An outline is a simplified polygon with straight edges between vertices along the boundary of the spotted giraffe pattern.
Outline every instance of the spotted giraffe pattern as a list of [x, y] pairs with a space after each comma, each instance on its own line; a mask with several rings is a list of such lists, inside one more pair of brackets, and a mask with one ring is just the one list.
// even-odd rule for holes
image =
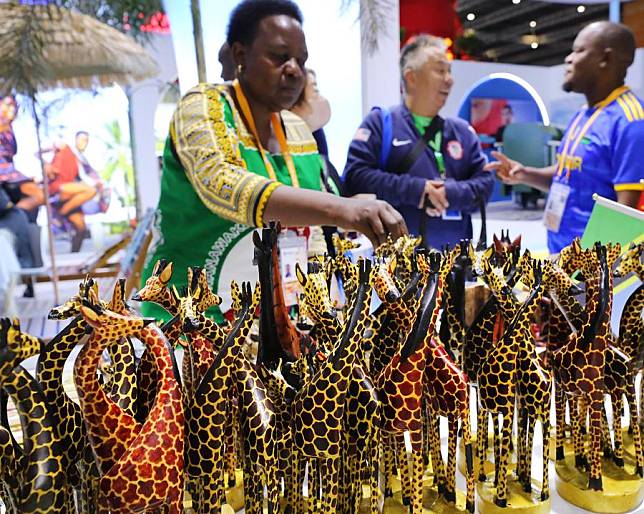
[[49, 412], [43, 393], [36, 381], [20, 364], [23, 360], [39, 353], [42, 341], [21, 332], [19, 325], [3, 318], [0, 322], [0, 385], [11, 397], [17, 409], [22, 428], [24, 451], [24, 455], [20, 462], [20, 473], [21, 481], [17, 508], [20, 513], [31, 514], [43, 514], [52, 512], [73, 513], [74, 509], [71, 485], [67, 483], [63, 461], [64, 448], [54, 429], [54, 422]]
[[[396, 353], [376, 380], [383, 406], [383, 431], [390, 434], [398, 434], [409, 430], [412, 452], [412, 465], [406, 488], [410, 495], [410, 512], [414, 514], [422, 512], [423, 440], [423, 392], [425, 367], [431, 352], [426, 335], [432, 338], [441, 304], [443, 282], [453, 263], [454, 255], [450, 254], [443, 264], [442, 273], [437, 277], [441, 260], [439, 254], [430, 254], [428, 264], [422, 255], [418, 257], [418, 267], [430, 277], [422, 293], [421, 310], [405, 343]], [[439, 463], [433, 460], [437, 474], [441, 473]]]
[[301, 302], [307, 315], [315, 324], [316, 337], [318, 349], [326, 354], [330, 353], [336, 341], [340, 328], [336, 310], [332, 304], [330, 299], [328, 286], [329, 270], [322, 269], [318, 263], [309, 263], [309, 272], [305, 275], [297, 263], [296, 266], [296, 276], [303, 290], [303, 294]]
[[[531, 467], [533, 448], [533, 441], [535, 422], [539, 421], [542, 425], [542, 485], [540, 497], [543, 502], [549, 498], [548, 455], [550, 444], [550, 418], [552, 379], [550, 372], [542, 366], [536, 352], [536, 347], [532, 333], [527, 326], [517, 326], [516, 330], [524, 330], [519, 336], [520, 346], [517, 358], [517, 411], [518, 415], [517, 476], [525, 492], [531, 493], [532, 489]], [[503, 293], [506, 285], [502, 277], [492, 271], [490, 264], [487, 261], [484, 265], [486, 280], [498, 299], [505, 318], [511, 320], [515, 315], [519, 305], [512, 292]], [[534, 265], [527, 249], [521, 260], [525, 263], [518, 266], [522, 272], [522, 283], [530, 290], [535, 286]], [[544, 263], [541, 270], [542, 282], [544, 291], [552, 264]]]
[[[106, 388], [109, 396], [122, 410], [132, 416], [136, 416], [138, 392], [136, 377], [136, 361], [132, 342], [127, 338], [122, 341], [113, 341], [107, 348], [111, 363], [110, 368], [110, 387]], [[112, 311], [123, 314], [131, 310], [125, 302], [125, 279], [120, 279], [116, 281], [110, 305]]]
[[[502, 417], [499, 433], [498, 451], [495, 456], [495, 479], [496, 487], [495, 504], [501, 507], [507, 507], [507, 473], [511, 442], [513, 416], [515, 407], [515, 398], [517, 386], [518, 356], [523, 344], [523, 339], [530, 329], [529, 324], [543, 293], [541, 264], [535, 262], [532, 271], [535, 282], [532, 290], [526, 301], [520, 306], [512, 321], [508, 326], [503, 335], [482, 365], [478, 375], [479, 395], [479, 424], [477, 447], [480, 469], [484, 469], [484, 442], [487, 435], [483, 427], [489, 413]], [[500, 294], [505, 295], [512, 294], [506, 284]]]
[[382, 304], [383, 313], [378, 321], [378, 327], [371, 346], [371, 351], [369, 363], [370, 376], [377, 377], [391, 360], [411, 329], [419, 301], [416, 297], [419, 284], [424, 275], [416, 269], [405, 290], [401, 294], [392, 276], [396, 267], [396, 261], [392, 260], [388, 266], [381, 264], [377, 268], [374, 280], [374, 288]]
[[465, 271], [469, 261], [467, 245], [466, 241], [461, 241], [460, 245], [461, 249], [460, 254], [447, 278], [445, 286], [443, 289], [443, 307], [440, 326], [440, 339], [444, 346], [449, 350], [461, 353], [465, 336], [466, 329], [464, 309], [465, 295]]
[[[623, 256], [615, 272], [615, 277], [625, 277], [633, 272], [642, 283], [630, 294], [625, 304], [620, 319], [618, 346], [632, 359], [628, 367], [627, 388], [626, 395], [629, 408], [630, 418], [629, 432], [633, 433], [638, 419], [635, 390], [635, 379], [638, 373], [644, 366], [644, 321], [640, 315], [644, 309], [644, 265], [641, 260], [644, 249], [644, 242], [637, 245], [632, 244]], [[644, 396], [640, 395], [639, 417], [641, 421], [640, 433], [644, 425]]]
[[319, 459], [324, 478], [322, 486], [322, 506], [317, 512], [324, 514], [334, 514], [338, 512], [339, 482], [341, 463], [342, 445], [345, 435], [343, 424], [345, 417], [348, 391], [350, 382], [349, 378], [354, 366], [370, 303], [371, 291], [371, 261], [360, 260], [359, 265], [358, 287], [350, 309], [350, 314], [334, 351], [324, 363], [318, 373], [298, 391], [293, 402], [293, 425], [295, 445], [305, 457]]
[[51, 413], [58, 436], [65, 448], [65, 467], [68, 481], [75, 488], [80, 490], [80, 512], [94, 512], [98, 503], [98, 470], [88, 438], [80, 406], [70, 398], [64, 389], [62, 379], [65, 363], [73, 350], [87, 335], [89, 328], [80, 314], [81, 301], [89, 299], [90, 289], [94, 288], [94, 280], [87, 277], [79, 286], [79, 293], [59, 307], [52, 309], [49, 314], [50, 319], [65, 319], [72, 317], [72, 321], [42, 348], [36, 366], [36, 378], [42, 389]]
[[[18, 463], [19, 455], [14, 446], [11, 432], [3, 426], [0, 426], [0, 499], [3, 503], [9, 514], [17, 514], [18, 508], [20, 489], [18, 481], [19, 464]], [[0, 386], [0, 396], [5, 395], [4, 391]], [[0, 398], [0, 401], [5, 401]]]
[[335, 233], [332, 237], [333, 244], [336, 252], [336, 256], [333, 261], [334, 267], [340, 274], [342, 281], [342, 286], [345, 297], [345, 306], [349, 306], [357, 288], [358, 280], [358, 270], [346, 255], [347, 252], [360, 246], [339, 233]]
[[[79, 354], [74, 365], [74, 378], [83, 417], [87, 430], [89, 440], [95, 455], [101, 477], [106, 474], [125, 452], [137, 436], [141, 429], [141, 424], [132, 416], [124, 411], [113, 401], [109, 398], [99, 383], [96, 372], [102, 353], [107, 346], [114, 341], [135, 334], [141, 327], [143, 321], [139, 319], [115, 326], [113, 330], [105, 330], [100, 333], [94, 332]], [[98, 311], [102, 309], [96, 297], [92, 303], [86, 303]]]
[[[228, 392], [234, 385], [238, 356], [247, 337], [253, 320], [253, 315], [259, 302], [260, 288], [256, 287], [255, 292], [251, 297], [249, 284], [244, 295], [244, 304], [239, 316], [226, 337], [226, 341], [198, 386], [186, 413], [187, 425], [185, 457], [188, 479], [195, 484], [192, 495], [196, 513], [203, 514], [218, 511], [225, 502], [224, 489], [224, 460], [223, 455], [226, 427], [230, 419]], [[256, 418], [256, 423], [263, 421]]]
[[[578, 267], [574, 263], [580, 260], [582, 269], [587, 281], [587, 320], [578, 333], [572, 335], [568, 343], [552, 353], [552, 362], [556, 384], [566, 393], [583, 402], [590, 411], [590, 469], [588, 487], [595, 490], [602, 490], [601, 458], [603, 383], [609, 319], [611, 275], [606, 258], [606, 248], [599, 246], [590, 251], [582, 251], [577, 244], [573, 249], [574, 257], [570, 259], [570, 266]], [[578, 417], [573, 415], [571, 420], [577, 465], [585, 463], [579, 457], [584, 454]]]
[[145, 326], [151, 321], [129, 317], [107, 310], [94, 310], [88, 307], [80, 307], [83, 316], [101, 338], [103, 332], [111, 335], [122, 331], [133, 332], [142, 341], [154, 357], [160, 380], [157, 397], [151, 410], [136, 438], [119, 459], [100, 479], [99, 505], [113, 513], [122, 513], [164, 507], [164, 512], [177, 514], [182, 512], [184, 421], [180, 387], [176, 379], [176, 364], [171, 357], [170, 346], [160, 329], [153, 325]]
[[[378, 500], [377, 482], [378, 442], [377, 424], [379, 420], [379, 402], [373, 383], [364, 370], [364, 345], [360, 345], [358, 349], [349, 379], [346, 409], [343, 424], [345, 428], [346, 446], [345, 454], [347, 461], [342, 462], [341, 471], [343, 475], [340, 493], [340, 507], [342, 511], [356, 510], [362, 496], [362, 476], [369, 476], [372, 493], [371, 502], [372, 511], [376, 512]], [[308, 311], [314, 321], [322, 326], [318, 336], [325, 347], [333, 348], [340, 336], [341, 327], [335, 312], [330, 303], [327, 282], [328, 274], [321, 271], [315, 262], [310, 268], [306, 276], [296, 264], [296, 275], [304, 290], [304, 296], [310, 306]]]

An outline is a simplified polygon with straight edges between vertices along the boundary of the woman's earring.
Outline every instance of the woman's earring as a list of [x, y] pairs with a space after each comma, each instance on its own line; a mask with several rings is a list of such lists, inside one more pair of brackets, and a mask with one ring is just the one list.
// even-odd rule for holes
[[238, 77], [242, 75], [243, 69], [243, 67], [240, 63], [237, 67], [237, 75]]

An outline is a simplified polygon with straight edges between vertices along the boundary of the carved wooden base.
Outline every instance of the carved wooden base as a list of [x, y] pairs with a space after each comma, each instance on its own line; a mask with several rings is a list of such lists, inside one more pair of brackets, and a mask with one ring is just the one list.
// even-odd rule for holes
[[644, 499], [644, 480], [634, 474], [634, 467], [626, 462], [624, 469], [618, 467], [609, 459], [603, 459], [602, 474], [603, 490], [599, 491], [592, 490], [587, 488], [588, 476], [587, 472], [577, 469], [574, 465], [574, 457], [571, 453], [563, 460], [556, 462], [555, 467], [557, 475], [556, 480], [556, 487], [560, 496], [572, 504], [590, 511], [615, 514], [623, 513], [636, 509]]
[[[484, 464], [484, 473], [487, 475], [494, 473], [493, 450], [493, 438], [490, 436], [488, 444], [488, 450]], [[461, 474], [466, 475], [466, 466], [464, 446], [462, 438], [459, 441], [459, 448], [457, 458], [457, 466]], [[473, 461], [474, 467], [474, 474], [475, 478], [478, 477], [479, 469], [477, 454], [476, 434], [475, 432], [471, 439], [472, 445], [472, 452], [474, 457]], [[516, 469], [516, 464], [517, 460], [515, 451], [512, 451], [510, 456], [508, 470], [512, 471]], [[512, 443], [516, 444], [515, 439]]]
[[550, 498], [542, 502], [540, 498], [540, 490], [541, 484], [533, 480], [532, 494], [524, 492], [516, 477], [512, 478], [508, 477], [508, 495], [506, 507], [499, 507], [494, 501], [496, 490], [493, 480], [492, 474], [485, 483], [478, 483], [477, 488], [477, 510], [479, 514], [548, 514], [551, 509], [551, 503]]

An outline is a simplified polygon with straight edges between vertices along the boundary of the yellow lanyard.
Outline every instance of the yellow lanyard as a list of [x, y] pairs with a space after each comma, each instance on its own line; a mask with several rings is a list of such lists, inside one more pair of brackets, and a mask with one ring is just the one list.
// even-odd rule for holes
[[[613, 91], [611, 94], [598, 104], [595, 112], [589, 118], [581, 129], [578, 134], [574, 134], [583, 114], [583, 111], [578, 114], [566, 136], [563, 149], [558, 164], [557, 175], [561, 176], [563, 172], [567, 156], [574, 154], [579, 144], [590, 127], [601, 113], [605, 107], [611, 103], [623, 93], [629, 90], [628, 86], [621, 86]], [[570, 174], [570, 169], [566, 168], [566, 180], [569, 180]], [[568, 150], [570, 143], [574, 139], [572, 147]]]
[[[234, 90], [245, 120], [254, 138], [265, 165], [268, 174], [271, 179], [277, 181], [277, 178], [273, 167], [261, 143], [248, 102], [237, 79], [233, 81]], [[293, 187], [299, 187], [299, 182], [293, 160], [288, 148], [285, 134], [278, 113], [271, 113], [271, 121], [274, 132], [277, 139], [291, 179], [291, 183]]]

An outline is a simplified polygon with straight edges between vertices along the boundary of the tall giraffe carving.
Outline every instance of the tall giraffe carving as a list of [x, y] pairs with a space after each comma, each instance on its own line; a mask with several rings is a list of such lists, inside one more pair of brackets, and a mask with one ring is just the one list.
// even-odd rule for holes
[[[631, 359], [628, 371], [626, 396], [629, 408], [630, 419], [629, 432], [633, 434], [638, 418], [638, 409], [636, 405], [635, 384], [635, 379], [639, 371], [644, 368], [644, 321], [641, 316], [644, 305], [644, 265], [641, 260], [644, 252], [644, 243], [632, 244], [623, 256], [615, 272], [615, 277], [625, 277], [634, 272], [641, 283], [630, 295], [625, 304], [620, 318], [619, 335], [618, 345]], [[644, 426], [644, 385], [641, 385], [640, 397], [639, 416], [640, 422], [640, 434]]]
[[[259, 302], [260, 288], [256, 287], [255, 294], [250, 295], [250, 284], [244, 297], [244, 305], [231, 329], [226, 336], [226, 341], [201, 381], [196, 387], [194, 396], [187, 412], [186, 463], [189, 480], [196, 484], [193, 499], [198, 514], [218, 511], [225, 502], [224, 490], [224, 446], [226, 426], [230, 418], [229, 404], [227, 391], [234, 386], [238, 369], [237, 361], [253, 320], [253, 315]], [[239, 409], [240, 415], [246, 412], [243, 404]], [[268, 421], [261, 418], [255, 418], [255, 423]], [[257, 491], [247, 490], [249, 495], [257, 495]], [[270, 497], [272, 503], [275, 497], [274, 492]], [[266, 404], [262, 394], [262, 406]], [[266, 448], [265, 452], [270, 452], [271, 448]], [[247, 501], [251, 501], [252, 496], [248, 496]], [[248, 471], [253, 471], [251, 466]]]
[[[552, 363], [556, 383], [563, 391], [588, 405], [590, 413], [590, 470], [588, 487], [595, 490], [602, 490], [601, 459], [603, 380], [605, 363], [606, 335], [608, 328], [608, 310], [610, 306], [610, 289], [611, 279], [606, 257], [606, 248], [596, 246], [593, 251], [585, 251], [583, 261], [584, 272], [587, 276], [587, 319], [579, 332], [572, 335], [569, 342], [552, 353]], [[571, 419], [576, 458], [583, 455], [580, 427], [580, 421], [574, 414]], [[577, 459], [576, 464], [580, 465], [584, 461]], [[577, 254], [582, 254], [580, 249]]]
[[322, 507], [318, 512], [325, 514], [338, 513], [339, 481], [342, 449], [345, 433], [344, 420], [350, 381], [349, 377], [353, 369], [369, 309], [371, 294], [371, 261], [360, 260], [359, 265], [358, 286], [349, 312], [350, 314], [335, 349], [315, 376], [298, 391], [293, 402], [293, 421], [295, 445], [306, 458], [320, 459], [324, 477], [323, 486]]
[[[501, 338], [483, 363], [478, 375], [479, 399], [479, 421], [486, 420], [488, 412], [502, 417], [499, 429], [499, 448], [495, 457], [496, 493], [494, 503], [501, 507], [507, 507], [507, 475], [517, 383], [518, 364], [517, 358], [523, 343], [522, 342], [543, 292], [541, 264], [535, 262], [532, 271], [535, 281], [532, 291], [525, 302], [518, 308], [517, 312]], [[479, 469], [484, 469], [483, 452], [485, 432], [483, 421], [478, 431], [478, 441]], [[504, 295], [512, 294], [506, 285], [500, 294]]]
[[[539, 421], [542, 425], [542, 479], [541, 500], [545, 501], [549, 498], [548, 457], [550, 442], [550, 419], [552, 378], [549, 371], [544, 369], [536, 353], [536, 346], [529, 325], [520, 325], [515, 329], [523, 332], [518, 335], [520, 344], [517, 360], [517, 413], [518, 439], [517, 476], [525, 492], [532, 492], [531, 468], [535, 422]], [[505, 290], [506, 283], [491, 267], [490, 262], [484, 262], [486, 281], [499, 299], [501, 307], [507, 319], [512, 320], [516, 313], [519, 304], [511, 291]], [[518, 266], [522, 272], [522, 281], [529, 290], [535, 286], [536, 278], [533, 273], [534, 265], [531, 261], [530, 253], [526, 249]], [[547, 270], [550, 263], [544, 263], [542, 269], [542, 284], [546, 283]]]
[[21, 480], [18, 502], [18, 512], [26, 514], [45, 514], [53, 511], [65, 514], [72, 514], [74, 510], [72, 488], [67, 481], [63, 460], [64, 448], [54, 429], [54, 423], [41, 389], [35, 380], [20, 364], [25, 359], [38, 354], [41, 349], [41, 341], [20, 331], [20, 326], [7, 319], [0, 321], [0, 386], [7, 392], [14, 402], [20, 419], [23, 435], [24, 455], [20, 463], [21, 469], [19, 473]]
[[[362, 493], [362, 476], [370, 476], [371, 494], [370, 500], [372, 512], [377, 513], [378, 497], [377, 475], [378, 455], [378, 429], [380, 405], [374, 386], [365, 369], [363, 350], [365, 345], [360, 345], [350, 374], [345, 415], [343, 422], [346, 438], [345, 459], [341, 468], [343, 476], [341, 491], [341, 510], [346, 511], [354, 511], [358, 508]], [[336, 314], [330, 303], [327, 281], [327, 274], [320, 270], [318, 263], [312, 263], [306, 276], [296, 264], [296, 275], [304, 290], [304, 295], [310, 305], [308, 310], [312, 318], [319, 324], [325, 324], [318, 336], [324, 339], [323, 344], [331, 349], [340, 338], [341, 327]]]
[[62, 305], [51, 310], [48, 318], [60, 320], [72, 318], [71, 322], [53, 338], [42, 347], [36, 366], [36, 378], [42, 389], [51, 412], [57, 433], [65, 448], [65, 466], [68, 481], [76, 489], [80, 489], [79, 504], [81, 512], [94, 512], [98, 503], [98, 483], [99, 473], [89, 441], [80, 406], [70, 398], [64, 389], [62, 380], [65, 363], [76, 346], [87, 337], [87, 333], [90, 329], [80, 314], [81, 301], [90, 299], [90, 291], [96, 288], [94, 280], [88, 277], [79, 284], [79, 292]]
[[[131, 415], [121, 409], [115, 402], [110, 399], [99, 383], [96, 372], [102, 353], [117, 337], [124, 337], [137, 333], [143, 321], [133, 322], [123, 325], [117, 330], [98, 333], [94, 332], [79, 354], [74, 365], [74, 378], [83, 417], [101, 476], [105, 475], [120, 458], [132, 443], [141, 429], [141, 424]], [[100, 308], [100, 303], [94, 293], [87, 304]], [[118, 293], [112, 298], [118, 303]]]
[[141, 429], [120, 458], [101, 478], [99, 504], [113, 513], [137, 511], [154, 508], [177, 514], [182, 511], [184, 426], [183, 407], [176, 363], [172, 358], [171, 347], [159, 328], [154, 325], [146, 325], [150, 320], [137, 319], [96, 307], [82, 306], [81, 312], [87, 323], [91, 325], [100, 337], [117, 335], [124, 330], [139, 338], [154, 357], [156, 367], [160, 381], [156, 399]]

